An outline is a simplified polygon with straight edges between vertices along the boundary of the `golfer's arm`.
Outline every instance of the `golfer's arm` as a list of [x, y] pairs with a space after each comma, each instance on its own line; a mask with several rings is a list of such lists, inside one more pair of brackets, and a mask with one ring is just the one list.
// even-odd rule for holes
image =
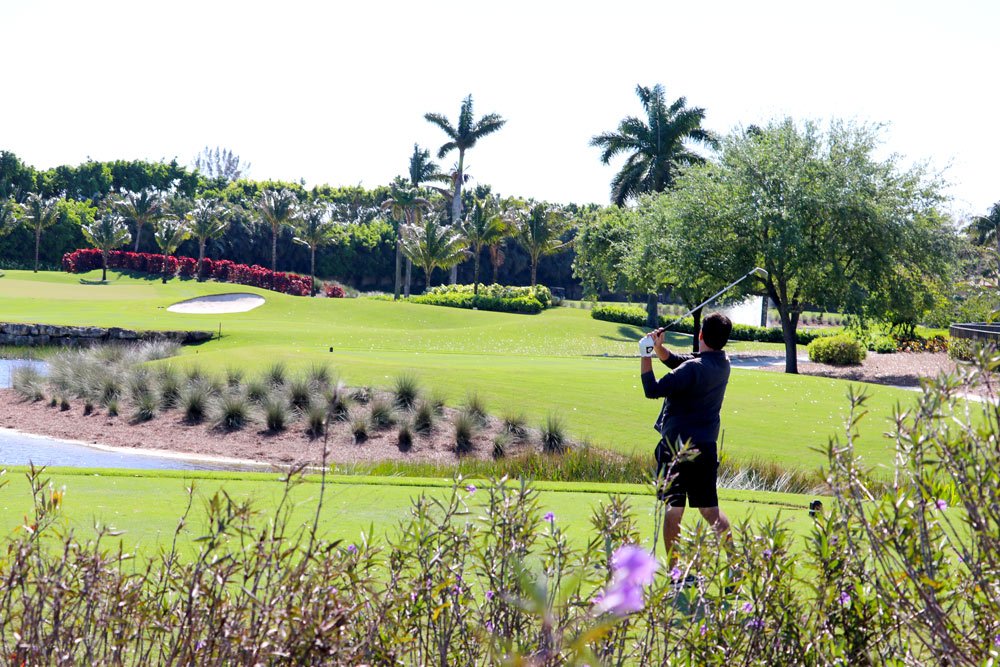
[[693, 371], [686, 367], [674, 372], [664, 375], [658, 381], [652, 371], [650, 359], [644, 359], [649, 366], [644, 365], [641, 377], [644, 393], [647, 398], [665, 398], [677, 392], [682, 391], [689, 387], [693, 381]]

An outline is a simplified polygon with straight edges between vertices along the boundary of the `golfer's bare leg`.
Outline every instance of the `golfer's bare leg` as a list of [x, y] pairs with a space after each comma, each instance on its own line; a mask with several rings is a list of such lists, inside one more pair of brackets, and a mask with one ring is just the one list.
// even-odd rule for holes
[[685, 507], [675, 507], [667, 505], [664, 517], [663, 535], [665, 550], [669, 561], [672, 563], [674, 559], [672, 549], [680, 533], [681, 521], [684, 513]]
[[698, 508], [702, 516], [716, 532], [721, 537], [726, 536], [730, 528], [730, 522], [724, 512], [717, 506], [714, 507]]

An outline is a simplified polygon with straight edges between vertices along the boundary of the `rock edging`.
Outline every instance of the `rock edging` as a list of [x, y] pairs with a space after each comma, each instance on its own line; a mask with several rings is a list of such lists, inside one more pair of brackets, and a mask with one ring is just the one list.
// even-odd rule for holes
[[20, 323], [0, 323], [0, 345], [10, 345], [20, 347], [29, 347], [51, 345], [67, 347], [73, 347], [98, 343], [145, 341], [173, 341], [183, 344], [196, 344], [210, 340], [214, 336], [212, 331], [142, 331], [119, 328], [86, 327]]

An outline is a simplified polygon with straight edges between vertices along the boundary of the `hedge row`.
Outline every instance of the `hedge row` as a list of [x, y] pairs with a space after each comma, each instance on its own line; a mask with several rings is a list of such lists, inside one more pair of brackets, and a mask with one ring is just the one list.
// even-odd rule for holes
[[[612, 304], [598, 304], [591, 311], [591, 316], [595, 319], [633, 325], [641, 327], [646, 326], [646, 311], [643, 307]], [[781, 343], [785, 342], [781, 327], [763, 327], [740, 324], [734, 324], [730, 340]], [[817, 338], [827, 335], [826, 333], [798, 330], [796, 334], [798, 344], [807, 345]], [[671, 331], [690, 334], [694, 333], [693, 317], [683, 319], [675, 325], [671, 327]], [[659, 325], [664, 326], [676, 318], [659, 316]]]
[[513, 298], [502, 298], [491, 296], [483, 296], [475, 297], [470, 293], [459, 293], [453, 292], [440, 294], [430, 293], [410, 297], [409, 301], [413, 303], [471, 309], [475, 307], [481, 310], [527, 314], [537, 314], [544, 310], [541, 302], [535, 297], [520, 296]]
[[[205, 258], [202, 264], [202, 277], [219, 281], [251, 286], [297, 296], [308, 296], [311, 290], [311, 281], [309, 277], [274, 271], [257, 265], [249, 266], [226, 260], [213, 260]], [[164, 256], [160, 254], [111, 251], [108, 257], [108, 268], [144, 273], [176, 275], [183, 277], [195, 277], [198, 260], [188, 257], [166, 256], [166, 271], [164, 271]], [[63, 270], [70, 273], [82, 273], [102, 268], [102, 252], [97, 249], [81, 249], [64, 255], [62, 263]]]
[[[507, 300], [525, 298], [537, 300], [543, 308], [550, 308], [553, 304], [552, 294], [548, 287], [540, 284], [533, 288], [529, 286], [509, 286], [497, 284], [487, 285], [480, 283], [478, 293], [480, 297], [489, 297]], [[436, 295], [457, 294], [471, 296], [474, 292], [474, 286], [470, 284], [444, 285], [431, 288], [425, 292], [425, 295]]]

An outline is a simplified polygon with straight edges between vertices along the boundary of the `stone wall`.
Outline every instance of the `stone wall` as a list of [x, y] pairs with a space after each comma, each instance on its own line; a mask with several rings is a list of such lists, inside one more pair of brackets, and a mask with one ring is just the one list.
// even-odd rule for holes
[[0, 323], [0, 345], [10, 345], [22, 347], [50, 345], [71, 347], [98, 343], [167, 340], [175, 341], [182, 344], [195, 344], [210, 340], [214, 336], [212, 331], [139, 331], [119, 328], [79, 327], [40, 324]]

